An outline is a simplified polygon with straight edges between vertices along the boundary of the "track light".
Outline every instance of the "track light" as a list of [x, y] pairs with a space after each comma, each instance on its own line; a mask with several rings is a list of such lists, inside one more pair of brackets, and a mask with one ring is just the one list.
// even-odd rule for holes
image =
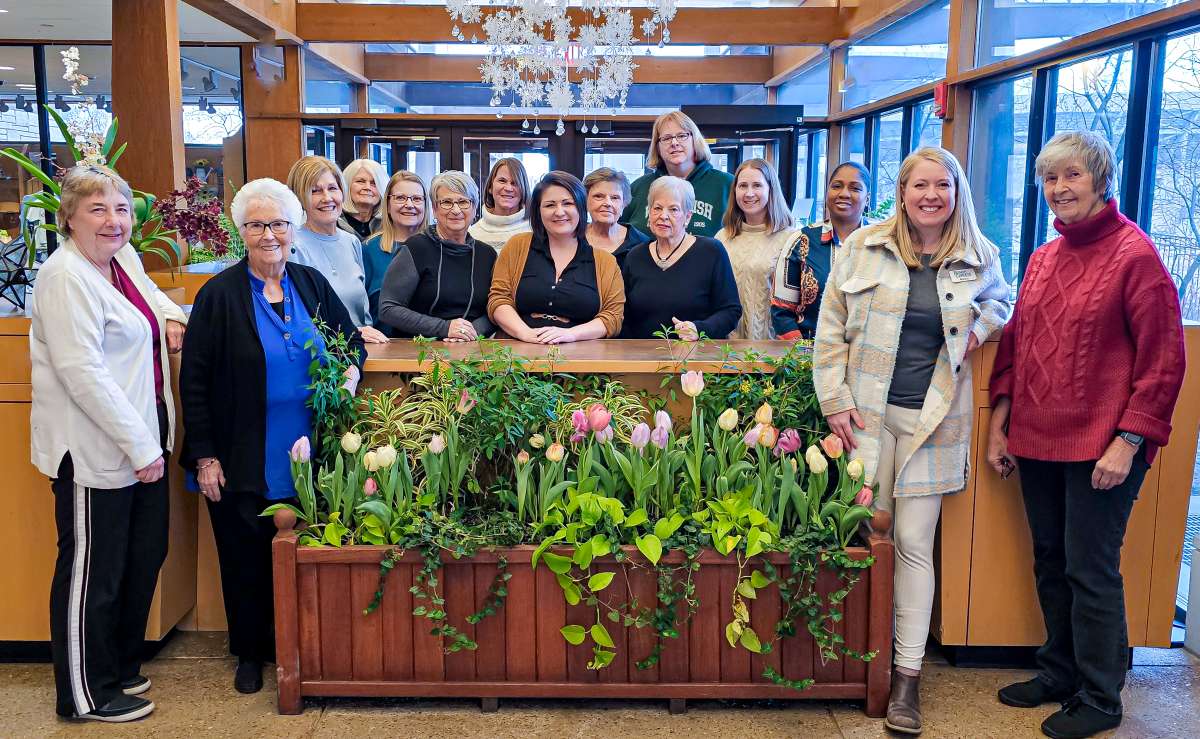
[[210, 114], [215, 114], [216, 110], [212, 103], [210, 102], [207, 106], [206, 110]]
[[33, 108], [32, 103], [26, 99], [24, 95], [17, 95], [17, 96], [14, 102], [15, 107], [25, 112], [32, 112]]
[[54, 103], [54, 107], [58, 110], [62, 112], [68, 112], [72, 109], [65, 101], [62, 95], [55, 95]]
[[8, 105], [4, 101], [0, 100], [0, 113], [5, 113], [10, 110]]
[[202, 80], [203, 91], [207, 93], [216, 90], [216, 85], [212, 71]]
[[232, 97], [236, 99], [240, 98], [241, 92], [240, 85], [236, 84], [229, 88], [229, 91]]
[[189, 72], [186, 66], [181, 65], [181, 81], [186, 81], [189, 76]]

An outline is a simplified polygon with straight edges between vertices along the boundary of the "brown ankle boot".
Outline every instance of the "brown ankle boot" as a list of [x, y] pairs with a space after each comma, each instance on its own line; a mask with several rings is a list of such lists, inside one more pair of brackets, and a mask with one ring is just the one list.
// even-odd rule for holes
[[919, 702], [919, 693], [920, 677], [906, 675], [893, 668], [891, 683], [891, 689], [885, 724], [888, 729], [903, 733], [916, 735], [922, 732], [922, 719]]

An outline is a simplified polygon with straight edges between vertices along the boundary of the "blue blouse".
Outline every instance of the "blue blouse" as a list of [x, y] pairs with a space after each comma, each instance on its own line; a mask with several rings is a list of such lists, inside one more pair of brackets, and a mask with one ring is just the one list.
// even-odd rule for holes
[[285, 274], [280, 282], [284, 296], [280, 312], [263, 295], [265, 283], [250, 274], [257, 332], [264, 352], [266, 375], [266, 430], [264, 472], [267, 488], [265, 498], [273, 500], [293, 498], [296, 494], [291, 474], [290, 449], [300, 436], [312, 436], [312, 411], [306, 404], [311, 393], [309, 367], [313, 360], [311, 351], [303, 346], [311, 339], [321, 355], [325, 345], [314, 327], [310, 315]]

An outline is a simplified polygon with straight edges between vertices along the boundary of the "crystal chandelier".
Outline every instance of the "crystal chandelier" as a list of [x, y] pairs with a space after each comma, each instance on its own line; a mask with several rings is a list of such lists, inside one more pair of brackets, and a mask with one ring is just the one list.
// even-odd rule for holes
[[[584, 22], [577, 28], [567, 12], [569, 0], [487, 0], [487, 5], [476, 4], [481, 0], [446, 0], [447, 10], [454, 24], [451, 35], [463, 42], [471, 26], [479, 26], [490, 49], [480, 68], [482, 81], [492, 87], [491, 107], [500, 108], [506, 104], [512, 115], [527, 115], [522, 128], [529, 128], [528, 112], [534, 113], [534, 133], [540, 133], [537, 116], [546, 115], [558, 118], [556, 133], [561, 136], [565, 131], [563, 120], [573, 106], [613, 115], [617, 108], [625, 109], [634, 69], [635, 23], [632, 9], [620, 6], [613, 0], [582, 0], [580, 4]], [[676, 0], [646, 0], [649, 14], [639, 26], [645, 43], [664, 45], [670, 41], [668, 23], [676, 16]], [[570, 83], [569, 70], [573, 67], [579, 75], [578, 95]]]

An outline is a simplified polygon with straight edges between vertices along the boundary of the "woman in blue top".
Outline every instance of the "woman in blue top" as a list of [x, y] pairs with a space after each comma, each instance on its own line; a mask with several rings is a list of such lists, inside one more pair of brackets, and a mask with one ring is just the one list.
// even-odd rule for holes
[[425, 230], [429, 223], [428, 213], [430, 204], [424, 183], [416, 173], [402, 169], [393, 175], [386, 186], [383, 197], [384, 209], [381, 230], [364, 243], [362, 253], [370, 313], [375, 318], [375, 327], [391, 336], [390, 329], [380, 318], [379, 301], [385, 275], [392, 260], [403, 244], [411, 237]]
[[313, 435], [308, 368], [314, 356], [321, 356], [325, 345], [313, 325], [317, 319], [346, 339], [358, 362], [348, 370], [347, 386], [353, 393], [362, 368], [363, 341], [351, 317], [329, 283], [317, 270], [287, 261], [297, 224], [304, 214], [296, 197], [278, 181], [261, 179], [245, 184], [231, 203], [231, 214], [247, 246], [246, 258], [208, 281], [197, 294], [192, 314], [198, 329], [185, 335], [179, 389], [186, 432], [181, 464], [194, 471], [210, 513], [219, 557], [231, 652], [239, 658], [234, 684], [238, 692], [249, 693], [262, 689], [262, 663], [274, 661], [271, 542], [275, 531], [270, 518], [258, 516], [270, 503], [295, 498], [288, 454], [299, 437]]

